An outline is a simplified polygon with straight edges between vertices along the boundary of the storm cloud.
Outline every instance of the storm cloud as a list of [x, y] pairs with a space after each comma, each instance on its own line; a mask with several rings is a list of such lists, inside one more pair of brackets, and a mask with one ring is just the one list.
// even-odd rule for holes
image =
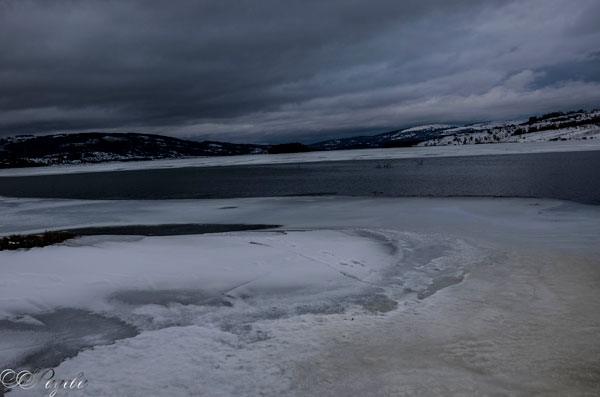
[[534, 113], [600, 107], [600, 2], [594, 0], [449, 1], [445, 0], [366, 1], [348, 0], [322, 1], [158, 1], [0, 0], [0, 134], [99, 131], [144, 132], [242, 142], [312, 141], [359, 133], [373, 133], [417, 124], [439, 122], [457, 123], [522, 117]]

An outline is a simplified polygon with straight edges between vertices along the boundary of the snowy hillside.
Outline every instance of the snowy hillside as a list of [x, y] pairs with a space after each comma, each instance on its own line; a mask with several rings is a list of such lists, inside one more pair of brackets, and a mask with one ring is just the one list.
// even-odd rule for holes
[[[271, 146], [207, 141], [202, 142], [188, 141], [166, 136], [145, 134], [95, 133], [80, 133], [39, 136], [30, 135], [0, 138], [0, 168], [13, 168], [55, 165], [79, 165], [142, 160], [175, 159], [220, 156], [266, 154]], [[443, 124], [432, 124], [391, 131], [372, 136], [359, 136], [318, 142], [307, 146], [310, 150], [316, 152], [352, 149], [370, 149], [424, 146], [446, 146], [472, 144], [600, 140], [600, 114], [600, 110], [561, 113], [557, 112], [530, 118], [526, 121], [496, 121], [459, 126]]]
[[478, 124], [444, 130], [445, 135], [422, 142], [418, 146], [458, 145], [465, 144], [500, 143], [523, 142], [541, 142], [596, 139], [600, 139], [600, 110], [593, 111], [581, 111], [565, 113], [550, 113], [540, 117], [531, 117], [527, 122], [511, 122], [503, 123], [499, 122]]
[[165, 159], [170, 159], [197, 156], [215, 156], [266, 153], [267, 146], [226, 143], [209, 141], [199, 142], [188, 141], [162, 135], [124, 133], [80, 133], [76, 134], [60, 134], [41, 136], [23, 135], [14, 137], [0, 138], [0, 168], [27, 167], [60, 164], [87, 164], [114, 161], [123, 161]]
[[525, 121], [493, 121], [460, 126], [444, 124], [429, 124], [391, 131], [371, 136], [361, 136], [318, 142], [308, 146], [313, 150], [333, 150], [398, 147], [452, 145], [484, 143], [537, 142], [559, 141], [584, 139], [600, 139], [600, 110], [587, 111], [582, 110], [566, 113], [556, 112], [547, 114], [540, 117], [532, 117]]
[[433, 124], [391, 131], [372, 136], [362, 136], [340, 139], [336, 139], [315, 143], [308, 146], [312, 150], [334, 150], [357, 149], [371, 148], [392, 147], [404, 147], [413, 146], [420, 142], [446, 135], [446, 131], [456, 126], [441, 124]]

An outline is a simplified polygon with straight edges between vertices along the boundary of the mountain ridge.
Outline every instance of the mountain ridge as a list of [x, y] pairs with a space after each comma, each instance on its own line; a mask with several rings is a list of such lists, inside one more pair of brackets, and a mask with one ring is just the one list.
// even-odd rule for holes
[[34, 136], [28, 135], [0, 138], [0, 168], [30, 167], [63, 164], [89, 164], [113, 161], [133, 161], [193, 157], [277, 153], [277, 147], [294, 146], [286, 151], [319, 151], [420, 146], [439, 146], [488, 143], [529, 142], [600, 139], [600, 110], [564, 112], [555, 112], [519, 121], [497, 121], [469, 124], [460, 126], [447, 124], [431, 124], [393, 130], [374, 135], [364, 135], [346, 138], [332, 139], [305, 145], [299, 143], [278, 145], [240, 144], [216, 141], [204, 141], [186, 140], [157, 134], [90, 132]]
[[595, 139], [600, 133], [600, 110], [579, 110], [565, 113], [559, 112], [548, 113], [541, 116], [532, 116], [528, 120], [508, 121], [493, 121], [463, 125], [433, 124], [424, 125], [388, 131], [375, 135], [367, 135], [321, 141], [308, 145], [311, 150], [333, 150], [396, 147], [452, 145], [464, 144], [522, 142], [531, 140], [542, 141], [580, 139]]
[[184, 140], [172, 137], [154, 134], [89, 132], [83, 133], [45, 135], [41, 136], [22, 135], [6, 138], [0, 138], [0, 168], [7, 168], [41, 166], [60, 164], [86, 164], [113, 161], [133, 161], [204, 156], [219, 156], [266, 153], [269, 145], [241, 144], [213, 141], [206, 141], [200, 142]]

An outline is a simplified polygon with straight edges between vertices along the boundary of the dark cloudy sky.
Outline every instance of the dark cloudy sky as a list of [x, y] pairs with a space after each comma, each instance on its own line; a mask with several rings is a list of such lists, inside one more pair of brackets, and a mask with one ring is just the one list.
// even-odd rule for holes
[[335, 136], [377, 132], [424, 123], [463, 122], [516, 118], [531, 114], [600, 106], [600, 0], [529, 0], [509, 1], [431, 0], [232, 1], [94, 0], [0, 0], [0, 131], [1, 135], [78, 131], [133, 131], [244, 142], [316, 141]]

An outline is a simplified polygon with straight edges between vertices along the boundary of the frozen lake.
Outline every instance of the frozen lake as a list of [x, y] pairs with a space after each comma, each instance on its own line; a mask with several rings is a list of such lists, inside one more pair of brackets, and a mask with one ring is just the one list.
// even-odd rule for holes
[[[598, 393], [600, 309], [598, 300], [600, 207], [553, 200], [484, 198], [291, 197], [230, 199], [117, 201], [1, 198], [0, 234], [63, 228], [174, 224], [259, 224], [282, 225], [273, 229], [205, 234], [155, 236], [123, 235], [86, 236], [53, 246], [22, 251], [0, 252], [0, 365], [16, 367], [53, 366], [61, 378], [84, 371], [90, 383], [86, 389], [68, 395], [168, 395], [185, 396], [201, 393], [213, 396], [250, 395], [428, 395], [432, 389], [442, 395], [593, 395]], [[17, 390], [10, 395], [45, 395], [46, 390]], [[162, 379], [160, 392], [149, 379]]]
[[[600, 205], [600, 150], [437, 157], [422, 158], [370, 158], [290, 163], [150, 168], [58, 173], [41, 169], [29, 175], [0, 176], [0, 235], [78, 229], [82, 236], [51, 247], [0, 252], [0, 367], [15, 368], [53, 367], [62, 379], [84, 372], [90, 386], [67, 395], [174, 395], [247, 396], [432, 395], [594, 395], [600, 393], [599, 299], [600, 213]], [[46, 389], [12, 390], [9, 395], [48, 395]]]

